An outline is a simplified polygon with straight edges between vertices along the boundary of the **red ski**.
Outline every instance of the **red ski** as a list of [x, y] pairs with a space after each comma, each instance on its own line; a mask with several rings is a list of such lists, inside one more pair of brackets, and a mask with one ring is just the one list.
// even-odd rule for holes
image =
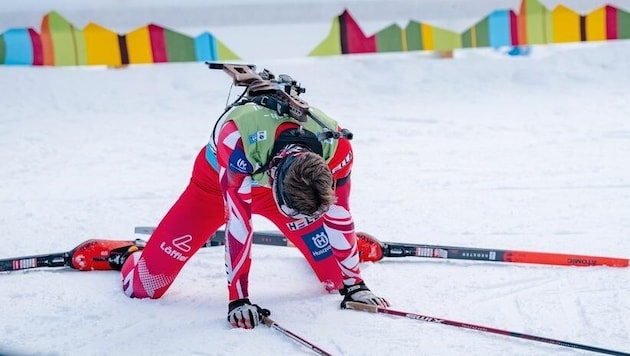
[[143, 248], [144, 244], [143, 240], [128, 241], [118, 240], [90, 239], [80, 244], [71, 250], [66, 252], [19, 257], [4, 259], [0, 259], [0, 271], [12, 271], [44, 267], [70, 267], [81, 271], [102, 270], [120, 270], [125, 257], [130, 253]]

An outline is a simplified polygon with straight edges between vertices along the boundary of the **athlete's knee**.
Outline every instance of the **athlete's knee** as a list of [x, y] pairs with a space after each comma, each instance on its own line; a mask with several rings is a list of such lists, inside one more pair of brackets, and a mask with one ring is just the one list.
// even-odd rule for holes
[[174, 280], [174, 277], [158, 273], [152, 273], [147, 267], [146, 261], [142, 255], [142, 251], [138, 251], [131, 254], [124, 263], [121, 271], [122, 283], [122, 287], [124, 294], [131, 298], [150, 298], [155, 299], [159, 298], [163, 295]]

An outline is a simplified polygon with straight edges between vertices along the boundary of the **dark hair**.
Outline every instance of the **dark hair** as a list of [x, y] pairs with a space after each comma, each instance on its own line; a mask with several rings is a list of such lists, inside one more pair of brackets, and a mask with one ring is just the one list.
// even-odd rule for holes
[[336, 199], [333, 188], [333, 179], [332, 174], [325, 160], [320, 156], [312, 152], [307, 152], [302, 154], [292, 163], [285, 176], [283, 182], [284, 193], [291, 202], [292, 208], [306, 215], [311, 215], [317, 212], [327, 211], [330, 206], [335, 203]]

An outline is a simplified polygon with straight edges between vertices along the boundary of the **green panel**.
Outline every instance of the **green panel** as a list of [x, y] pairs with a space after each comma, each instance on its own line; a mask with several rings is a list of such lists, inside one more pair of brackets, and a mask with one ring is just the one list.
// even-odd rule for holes
[[380, 31], [376, 34], [376, 38], [377, 52], [398, 52], [403, 51], [402, 34], [401, 28], [397, 25], [393, 24]]
[[78, 65], [87, 65], [87, 50], [86, 43], [83, 31], [74, 28], [74, 43], [76, 51], [76, 59]]
[[52, 39], [55, 62], [55, 66], [73, 65], [77, 65], [77, 60], [75, 48], [75, 39], [73, 26], [64, 18], [54, 11], [49, 14], [49, 27]]
[[339, 18], [338, 16], [334, 18], [332, 24], [331, 29], [327, 37], [308, 54], [308, 56], [317, 56], [338, 55], [342, 55], [341, 42], [340, 27], [339, 22]]
[[472, 29], [469, 29], [462, 34], [462, 47], [465, 48], [472, 48]]
[[196, 61], [196, 55], [194, 42], [193, 38], [177, 32], [164, 28], [164, 35], [166, 43], [166, 48], [169, 62], [189, 62]]
[[528, 44], [544, 44], [548, 42], [550, 37], [547, 37], [549, 30], [549, 25], [551, 18], [551, 14], [543, 4], [537, 0], [526, 0], [527, 18], [526, 16], [527, 36]]
[[476, 47], [490, 47], [489, 34], [489, 17], [486, 17], [480, 22], [476, 24]]
[[451, 50], [457, 48], [462, 48], [462, 40], [461, 36], [457, 33], [447, 30], [439, 28], [434, 28], [433, 31], [434, 44], [435, 50], [440, 51], [444, 51]]
[[617, 17], [618, 25], [617, 23], [618, 31], [618, 39], [630, 39], [630, 13], [627, 12], [620, 9], [617, 9], [617, 13], [618, 19]]
[[4, 63], [5, 53], [6, 53], [5, 42], [2, 34], [0, 34], [0, 64], [2, 64]]
[[410, 21], [406, 28], [407, 47], [409, 51], [423, 50], [423, 45], [421, 31], [421, 24], [414, 21]]
[[217, 53], [217, 59], [220, 60], [240, 60], [240, 58], [226, 46], [220, 41], [215, 39], [216, 43]]
[[553, 34], [553, 22], [550, 10], [546, 10], [544, 19], [543, 24], [544, 27], [543, 32], [544, 37], [543, 39], [544, 43], [550, 43], [552, 42]]

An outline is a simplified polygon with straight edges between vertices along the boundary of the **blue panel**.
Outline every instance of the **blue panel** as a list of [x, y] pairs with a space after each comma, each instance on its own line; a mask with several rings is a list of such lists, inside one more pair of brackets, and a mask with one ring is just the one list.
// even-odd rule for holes
[[33, 52], [32, 41], [28, 29], [10, 29], [3, 34], [5, 45], [5, 55], [4, 64], [11, 65], [32, 65], [33, 61]]
[[195, 38], [194, 42], [197, 61], [212, 61], [217, 60], [216, 49], [216, 43], [214, 37], [210, 34], [206, 32], [202, 34]]
[[501, 47], [507, 46], [511, 46], [511, 35], [510, 14], [509, 10], [496, 10], [489, 15], [489, 37], [490, 47], [496, 48]]

